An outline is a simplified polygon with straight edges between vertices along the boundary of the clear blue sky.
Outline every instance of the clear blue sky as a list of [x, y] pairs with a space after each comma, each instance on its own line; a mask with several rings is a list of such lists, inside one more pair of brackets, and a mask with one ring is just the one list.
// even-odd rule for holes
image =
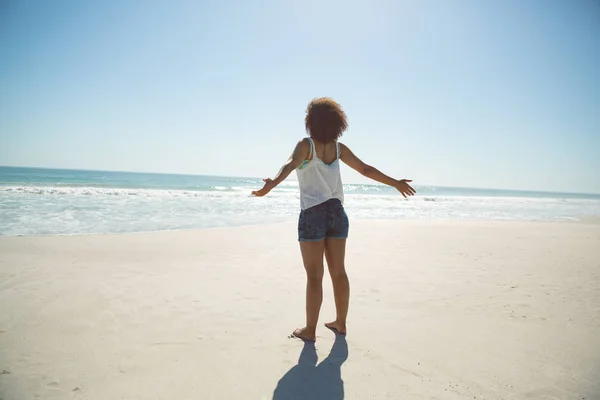
[[[274, 175], [303, 134], [304, 107], [311, 98], [324, 95], [336, 98], [348, 113], [350, 128], [342, 140], [362, 158], [397, 178], [413, 178], [417, 184], [588, 192], [600, 193], [600, 2], [593, 0], [321, 1], [200, 1], [60, 0], [54, 1], [0, 0], [0, 165], [29, 166], [266, 177]], [[350, 182], [363, 178], [345, 169], [344, 176]]]

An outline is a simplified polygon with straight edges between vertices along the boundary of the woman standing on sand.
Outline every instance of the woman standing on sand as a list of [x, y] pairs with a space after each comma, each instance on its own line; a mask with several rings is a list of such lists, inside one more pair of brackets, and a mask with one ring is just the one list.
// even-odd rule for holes
[[339, 159], [363, 175], [378, 182], [395, 187], [404, 197], [414, 195], [415, 191], [408, 183], [412, 180], [395, 180], [360, 160], [348, 147], [338, 141], [347, 127], [347, 118], [340, 105], [331, 98], [317, 98], [310, 102], [306, 110], [305, 127], [310, 136], [298, 142], [291, 156], [274, 179], [264, 179], [264, 187], [251, 193], [257, 196], [264, 196], [288, 177], [293, 170], [297, 170], [300, 192], [301, 209], [298, 226], [298, 239], [307, 276], [306, 297], [306, 327], [294, 330], [293, 335], [304, 340], [312, 341], [316, 340], [316, 329], [322, 302], [322, 281], [324, 273], [323, 257], [325, 256], [333, 285], [336, 310], [336, 320], [324, 325], [342, 334], [346, 334], [346, 320], [348, 311], [350, 290], [344, 262], [346, 242], [348, 236], [349, 224], [343, 205], [344, 198], [340, 172]]

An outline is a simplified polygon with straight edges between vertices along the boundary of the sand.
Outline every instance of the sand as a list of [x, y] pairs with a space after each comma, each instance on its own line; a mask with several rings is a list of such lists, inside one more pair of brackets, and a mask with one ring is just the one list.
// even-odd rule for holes
[[[347, 337], [339, 336], [320, 326], [315, 347], [287, 336], [304, 321], [304, 279], [294, 224], [143, 234], [25, 238], [0, 238], [0, 399], [5, 400], [50, 399], [327, 399], [600, 399], [600, 225], [588, 223], [353, 221], [347, 258], [352, 294]], [[322, 323], [334, 316], [330, 281], [326, 275]]]

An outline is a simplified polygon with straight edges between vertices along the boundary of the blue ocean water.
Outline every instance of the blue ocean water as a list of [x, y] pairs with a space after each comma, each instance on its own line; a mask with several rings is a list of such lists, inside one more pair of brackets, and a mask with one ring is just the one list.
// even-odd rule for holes
[[[257, 198], [250, 195], [251, 190], [262, 187], [261, 179], [226, 177], [93, 171], [0, 167], [0, 235], [51, 235], [137, 232], [247, 225], [296, 220], [299, 210], [299, 194], [296, 181], [286, 181], [265, 198]], [[510, 220], [552, 220], [565, 221], [600, 215], [600, 195], [494, 190], [416, 186], [418, 196], [405, 200], [392, 188], [379, 185], [363, 184], [345, 184], [346, 210], [351, 219], [372, 218]]]

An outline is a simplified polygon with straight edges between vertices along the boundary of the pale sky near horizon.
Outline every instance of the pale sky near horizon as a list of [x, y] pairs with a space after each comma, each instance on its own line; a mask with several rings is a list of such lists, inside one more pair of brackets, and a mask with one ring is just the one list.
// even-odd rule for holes
[[[274, 176], [302, 135], [305, 106], [312, 97], [331, 96], [340, 102], [348, 114], [350, 129], [342, 139], [358, 156], [396, 178], [413, 178], [416, 184], [600, 193], [600, 2], [595, 0], [317, 1], [130, 1], [21, 1], [0, 1], [0, 165], [263, 177]], [[344, 168], [346, 181], [365, 181], [362, 177]]]

